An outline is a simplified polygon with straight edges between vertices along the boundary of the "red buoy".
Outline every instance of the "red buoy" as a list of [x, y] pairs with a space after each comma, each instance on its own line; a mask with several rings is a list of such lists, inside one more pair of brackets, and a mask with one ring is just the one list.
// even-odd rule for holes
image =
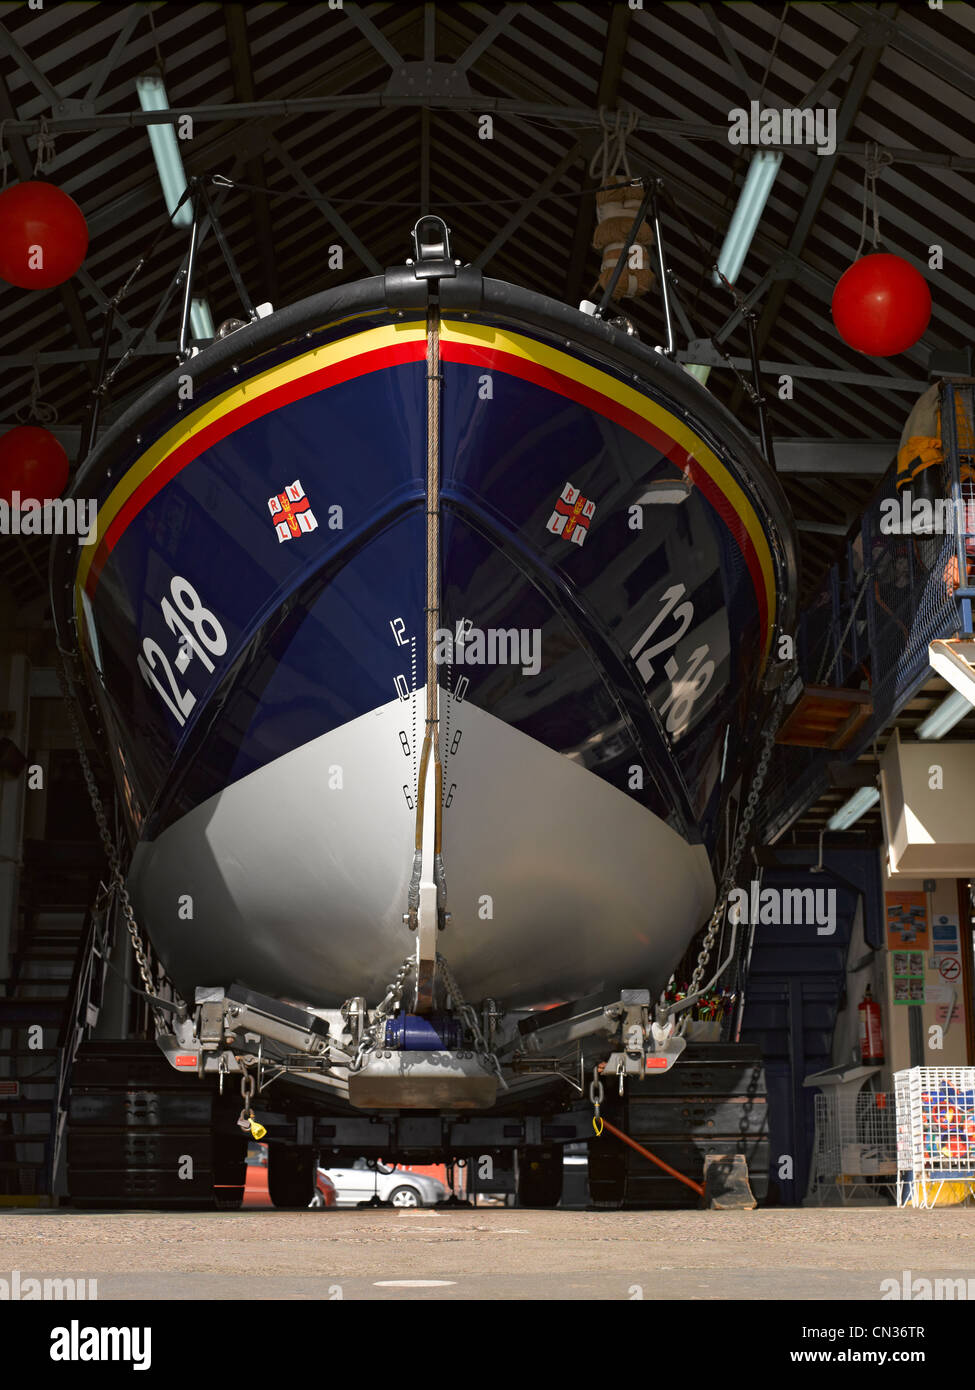
[[65, 449], [51, 432], [39, 426], [26, 425], [15, 427], [0, 437], [0, 499], [9, 505], [20, 504], [30, 499], [44, 503], [59, 497], [67, 484], [69, 473], [69, 460]]
[[58, 286], [72, 277], [82, 264], [88, 247], [88, 227], [80, 208], [70, 196], [53, 184], [39, 180], [29, 180], [14, 185], [0, 194], [0, 278], [21, 288], [40, 289]]
[[892, 356], [907, 350], [919, 340], [927, 328], [931, 314], [931, 296], [926, 280], [910, 263], [898, 256], [887, 253], [871, 253], [860, 258], [849, 267], [837, 283], [832, 297], [832, 315], [838, 334], [848, 345], [863, 353], [873, 356]]

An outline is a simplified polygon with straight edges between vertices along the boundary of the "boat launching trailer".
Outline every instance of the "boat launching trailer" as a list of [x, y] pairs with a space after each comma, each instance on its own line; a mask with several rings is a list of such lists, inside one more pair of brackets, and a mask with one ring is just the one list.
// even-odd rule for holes
[[[544, 1012], [502, 1012], [489, 1000], [481, 1015], [445, 991], [442, 1009], [425, 1016], [393, 1011], [393, 999], [371, 1012], [359, 998], [336, 1010], [308, 1010], [238, 988], [199, 989], [192, 1012], [166, 1008], [169, 1029], [152, 1042], [85, 1043], [74, 1066], [69, 1114], [68, 1182], [71, 1201], [81, 1206], [240, 1206], [248, 1142], [268, 1142], [270, 1195], [276, 1207], [305, 1208], [317, 1166], [348, 1166], [353, 1162], [464, 1165], [467, 1193], [517, 1194], [521, 1206], [555, 1207], [562, 1197], [564, 1147], [588, 1144], [590, 1202], [597, 1208], [753, 1207], [766, 1193], [769, 1162], [766, 1091], [761, 1058], [752, 1047], [686, 1042], [672, 1026], [651, 1023], [648, 990], [624, 990], [616, 1000], [593, 997]], [[173, 1161], [177, 1155], [192, 1158], [189, 1182]], [[402, 990], [412, 973], [404, 967], [397, 979]]]

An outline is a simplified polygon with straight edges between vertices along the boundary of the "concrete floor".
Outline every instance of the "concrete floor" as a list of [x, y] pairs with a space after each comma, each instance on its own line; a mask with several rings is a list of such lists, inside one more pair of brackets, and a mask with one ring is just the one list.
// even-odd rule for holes
[[[975, 1209], [772, 1209], [749, 1212], [614, 1213], [489, 1208], [440, 1212], [430, 1210], [212, 1213], [85, 1213], [55, 1210], [6, 1211], [0, 1215], [0, 1277], [95, 1277], [100, 1299], [385, 1299], [389, 1300], [708, 1299], [880, 1300], [883, 1280], [968, 1278], [975, 1298]], [[427, 1286], [390, 1281], [436, 1281]]]

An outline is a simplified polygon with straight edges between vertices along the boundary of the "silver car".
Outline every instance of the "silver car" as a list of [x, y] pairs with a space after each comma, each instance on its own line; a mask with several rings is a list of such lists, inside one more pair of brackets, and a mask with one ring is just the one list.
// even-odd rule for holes
[[398, 1208], [431, 1206], [449, 1197], [449, 1191], [445, 1184], [432, 1177], [396, 1168], [389, 1169], [383, 1165], [372, 1166], [364, 1159], [358, 1159], [351, 1167], [319, 1169], [332, 1183], [336, 1191], [336, 1206], [350, 1207], [369, 1200], [375, 1195]]

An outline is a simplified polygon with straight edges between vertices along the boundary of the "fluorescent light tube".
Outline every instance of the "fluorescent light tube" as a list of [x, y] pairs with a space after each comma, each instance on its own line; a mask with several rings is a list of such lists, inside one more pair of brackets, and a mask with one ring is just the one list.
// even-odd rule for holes
[[[167, 209], [171, 214], [187, 188], [187, 181], [176, 134], [172, 124], [151, 124], [146, 127], [160, 180]], [[149, 74], [136, 78], [136, 87], [142, 111], [155, 111], [171, 109], [162, 77], [157, 74]], [[192, 224], [193, 216], [191, 200], [187, 200], [172, 219], [174, 226], [188, 227]]]
[[203, 298], [194, 298], [191, 303], [190, 317], [193, 334], [197, 340], [212, 340], [216, 335], [211, 313], [207, 300]]
[[880, 790], [875, 786], [867, 786], [858, 789], [844, 805], [840, 807], [830, 819], [827, 828], [836, 831], [848, 829], [880, 800]]
[[[731, 285], [735, 284], [758, 226], [783, 156], [779, 151], [757, 151], [752, 157], [748, 172], [718, 258], [718, 269]], [[711, 276], [715, 285], [723, 284], [716, 272]]]
[[950, 695], [946, 696], [918, 727], [916, 732], [919, 739], [926, 740], [935, 740], [941, 738], [965, 717], [973, 712], [973, 704], [967, 695], [959, 691], [953, 691]]

